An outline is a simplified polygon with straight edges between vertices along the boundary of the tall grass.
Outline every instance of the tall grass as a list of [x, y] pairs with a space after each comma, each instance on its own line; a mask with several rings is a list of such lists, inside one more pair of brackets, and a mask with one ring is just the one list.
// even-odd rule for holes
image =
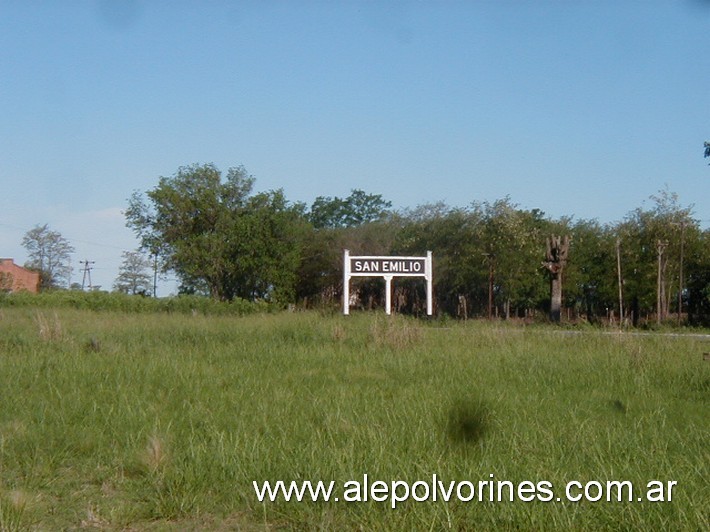
[[153, 313], [157, 312], [214, 315], [244, 315], [275, 310], [275, 306], [266, 302], [253, 302], [237, 299], [227, 302], [217, 301], [211, 298], [192, 295], [184, 295], [162, 298], [155, 298], [99, 291], [89, 292], [70, 290], [51, 290], [37, 294], [32, 294], [27, 292], [11, 293], [0, 293], [0, 308], [32, 308], [55, 309], [63, 308], [134, 313]]
[[[2, 309], [0, 324], [0, 529], [61, 529], [83, 527], [106, 529], [256, 529], [261, 528], [322, 529], [710, 529], [708, 513], [710, 366], [701, 356], [709, 347], [699, 338], [589, 334], [568, 336], [552, 329], [509, 328], [469, 322], [439, 329], [436, 324], [374, 314], [355, 314], [347, 318], [309, 313], [254, 315], [239, 318], [185, 314], [140, 314], [22, 307]], [[406, 502], [393, 511], [387, 503], [283, 502], [258, 504], [251, 481], [362, 479], [363, 475], [380, 480], [429, 480], [433, 474], [444, 480], [548, 480], [557, 488], [570, 480], [629, 480], [639, 487], [654, 479], [678, 481], [672, 503]]]

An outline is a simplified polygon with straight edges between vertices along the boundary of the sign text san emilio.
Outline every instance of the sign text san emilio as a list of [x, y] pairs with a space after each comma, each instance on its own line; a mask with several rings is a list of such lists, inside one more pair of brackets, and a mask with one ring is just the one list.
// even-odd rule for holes
[[349, 284], [352, 277], [366, 277], [379, 276], [384, 278], [386, 282], [386, 313], [391, 314], [391, 282], [394, 277], [422, 277], [426, 279], [427, 293], [427, 314], [432, 315], [433, 300], [432, 289], [433, 284], [432, 261], [432, 255], [430, 251], [423, 257], [373, 256], [351, 256], [348, 250], [344, 250], [344, 267], [343, 314], [349, 314], [350, 302]]
[[398, 258], [394, 257], [382, 258], [366, 258], [350, 257], [350, 269], [351, 275], [364, 274], [372, 275], [383, 274], [391, 274], [400, 276], [407, 275], [423, 276], [426, 268], [426, 258]]

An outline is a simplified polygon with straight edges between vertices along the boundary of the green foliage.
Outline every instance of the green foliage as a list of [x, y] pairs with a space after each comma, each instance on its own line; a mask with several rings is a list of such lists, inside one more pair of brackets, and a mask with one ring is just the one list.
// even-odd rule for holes
[[473, 205], [473, 211], [482, 219], [484, 230], [485, 253], [493, 255], [496, 269], [496, 282], [499, 287], [499, 298], [505, 306], [507, 315], [510, 308], [534, 308], [549, 297], [547, 286], [547, 279], [541, 267], [544, 256], [544, 245], [546, 237], [552, 232], [550, 224], [544, 217], [544, 213], [536, 209], [528, 211], [520, 209], [507, 198], [491, 203], [485, 202]]
[[439, 310], [454, 314], [460, 312], [461, 297], [468, 303], [468, 315], [485, 315], [488, 297], [488, 276], [492, 268], [494, 276], [494, 305], [505, 315], [517, 315], [547, 308], [549, 298], [548, 278], [540, 267], [544, 257], [545, 239], [551, 234], [569, 234], [571, 238], [570, 258], [563, 274], [564, 306], [593, 322], [612, 311], [618, 316], [619, 301], [616, 250], [617, 239], [620, 245], [625, 316], [634, 316], [634, 321], [656, 314], [657, 241], [668, 242], [664, 255], [663, 270], [663, 301], [666, 314], [677, 305], [681, 242], [684, 248], [685, 303], [691, 311], [691, 321], [698, 323], [707, 317], [709, 308], [707, 283], [710, 262], [698, 223], [692, 216], [692, 207], [681, 206], [676, 194], [664, 190], [651, 197], [652, 208], [634, 210], [619, 224], [602, 226], [595, 220], [548, 219], [538, 210], [523, 210], [506, 198], [492, 202], [473, 203], [469, 208], [452, 208], [442, 203], [422, 206], [405, 212], [396, 235], [395, 253], [420, 253], [428, 249], [435, 251], [435, 291]]
[[566, 306], [575, 308], [586, 315], [588, 320], [592, 322], [606, 315], [606, 309], [618, 308], [618, 282], [616, 274], [615, 233], [613, 227], [600, 225], [596, 220], [579, 220], [570, 227], [570, 234], [572, 235], [570, 257], [565, 273], [564, 291]]
[[688, 254], [687, 271], [687, 291], [689, 322], [694, 325], [710, 325], [710, 230], [706, 230], [699, 234], [697, 241]]
[[435, 269], [435, 290], [444, 309], [452, 313], [461, 297], [466, 297], [471, 307], [471, 314], [483, 312], [487, 305], [489, 272], [492, 266], [494, 273], [494, 292], [496, 304], [501, 306], [506, 314], [515, 309], [529, 309], [537, 307], [549, 294], [546, 290], [546, 282], [540, 267], [544, 254], [544, 239], [551, 226], [539, 210], [525, 211], [506, 198], [493, 202], [474, 203], [468, 208], [450, 208], [443, 204], [426, 205], [406, 213], [404, 226], [399, 236], [397, 251], [411, 253], [421, 253], [426, 250], [434, 251]]
[[[298, 272], [296, 294], [299, 300], [315, 302], [322, 304], [333, 304], [342, 290], [342, 265], [343, 249], [349, 249], [355, 254], [390, 254], [399, 227], [397, 217], [390, 212], [391, 202], [384, 200], [381, 195], [369, 194], [355, 188], [347, 198], [317, 197], [306, 216], [311, 225], [310, 230], [305, 233], [303, 244], [303, 259]], [[362, 286], [372, 285], [371, 281], [360, 282]]]
[[171, 178], [161, 177], [157, 186], [146, 193], [146, 198], [134, 193], [126, 213], [128, 225], [142, 238], [143, 246], [164, 257], [164, 267], [178, 273], [186, 292], [206, 292], [215, 299], [230, 300], [238, 297], [251, 300], [262, 299], [289, 301], [293, 296], [300, 257], [301, 236], [304, 226], [301, 206], [289, 204], [280, 190], [252, 195], [254, 180], [243, 167], [230, 168], [224, 179], [214, 164], [183, 166]]
[[[225, 177], [212, 164], [181, 167], [172, 178], [161, 178], [157, 187], [143, 195], [135, 192], [129, 201], [127, 223], [141, 238], [142, 248], [161, 259], [162, 268], [174, 271], [182, 281], [180, 293], [209, 295], [217, 300], [246, 299], [283, 303], [300, 302], [305, 306], [338, 306], [342, 291], [342, 251], [348, 248], [352, 254], [377, 255], [422, 255], [431, 249], [434, 257], [434, 289], [437, 312], [469, 317], [487, 315], [491, 274], [493, 310], [496, 316], [530, 318], [548, 312], [550, 304], [550, 278], [543, 266], [546, 239], [551, 235], [571, 235], [569, 259], [561, 277], [563, 315], [593, 321], [619, 312], [619, 287], [616, 255], [617, 241], [620, 252], [624, 315], [637, 321], [653, 319], [657, 305], [658, 242], [668, 243], [662, 258], [661, 311], [667, 316], [676, 309], [679, 292], [693, 324], [708, 318], [710, 309], [705, 271], [710, 270], [710, 257], [704, 252], [699, 224], [692, 216], [692, 207], [681, 206], [676, 194], [665, 190], [652, 197], [652, 207], [633, 210], [619, 224], [601, 225], [595, 220], [551, 219], [538, 209], [522, 209], [508, 197], [492, 202], [475, 202], [460, 209], [439, 202], [396, 213], [382, 196], [356, 189], [346, 198], [319, 196], [307, 210], [304, 205], [289, 203], [281, 190], [253, 194], [254, 179], [241, 167], [229, 169]], [[424, 298], [424, 285], [416, 279], [395, 279], [398, 311], [420, 314]], [[362, 306], [381, 306], [384, 299], [381, 279], [356, 279], [352, 286]], [[684, 287], [679, 287], [681, 242], [685, 254]]]
[[481, 300], [487, 285], [487, 264], [481, 244], [482, 227], [467, 209], [450, 208], [442, 203], [421, 206], [414, 210], [406, 212], [404, 226], [398, 237], [395, 249], [396, 253], [421, 255], [428, 250], [432, 250], [434, 254], [434, 288], [440, 303], [449, 311], [455, 308], [458, 295], [462, 294]]
[[682, 241], [688, 253], [693, 254], [698, 247], [700, 231], [698, 222], [692, 218], [692, 207], [681, 206], [675, 193], [664, 190], [651, 197], [654, 203], [651, 209], [639, 208], [633, 211], [615, 228], [621, 242], [625, 297], [634, 302], [638, 312], [655, 312], [657, 304], [658, 252], [658, 242], [665, 244], [661, 262], [663, 296], [661, 302], [665, 314], [669, 311], [678, 293], [680, 247]]
[[195, 295], [183, 295], [166, 298], [154, 298], [137, 295], [129, 295], [117, 292], [111, 293], [100, 291], [52, 290], [37, 294], [23, 292], [8, 294], [0, 293], [0, 308], [37, 308], [48, 309], [61, 308], [84, 310], [132, 313], [167, 313], [213, 315], [243, 315], [261, 312], [268, 312], [274, 309], [273, 305], [263, 302], [252, 302], [236, 298], [227, 302], [217, 301], [207, 297]]
[[353, 227], [383, 219], [390, 213], [391, 202], [384, 200], [381, 195], [368, 194], [359, 189], [353, 189], [348, 197], [344, 199], [337, 197], [326, 197], [320, 196], [315, 199], [308, 214], [309, 221], [316, 229]]
[[[304, 256], [298, 276], [297, 296], [301, 300], [307, 298], [324, 303], [334, 303], [342, 288], [343, 249], [349, 249], [353, 254], [390, 255], [400, 227], [394, 219], [364, 223], [354, 227], [313, 229], [307, 234], [304, 245]], [[378, 280], [366, 279], [355, 283], [362, 287], [372, 287]], [[378, 288], [377, 293], [382, 293]]]

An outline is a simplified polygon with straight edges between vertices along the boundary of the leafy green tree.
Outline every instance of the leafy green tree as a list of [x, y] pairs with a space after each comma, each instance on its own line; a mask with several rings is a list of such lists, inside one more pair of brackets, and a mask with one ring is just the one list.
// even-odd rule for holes
[[691, 324], [698, 325], [710, 326], [710, 229], [699, 233], [696, 245], [692, 246], [688, 256], [687, 283], [688, 315]]
[[483, 227], [481, 219], [469, 209], [451, 207], [442, 202], [420, 205], [419, 207], [403, 212], [404, 222], [396, 243], [396, 252], [402, 254], [420, 255], [429, 250], [433, 251], [434, 269], [434, 291], [439, 310], [461, 317], [466, 317], [481, 312], [487, 298], [487, 286], [488, 264], [482, 245], [482, 231]]
[[307, 229], [303, 206], [299, 204], [289, 204], [281, 190], [258, 193], [249, 198], [237, 217], [232, 218], [232, 226], [226, 229], [229, 240], [226, 257], [227, 263], [232, 265], [226, 278], [227, 285], [232, 293], [239, 297], [251, 300], [265, 298], [274, 299], [278, 301], [294, 301], [298, 279], [297, 273], [302, 259], [304, 236]]
[[630, 302], [635, 321], [643, 314], [659, 313], [661, 318], [667, 316], [673, 307], [679, 290], [681, 242], [689, 251], [697, 246], [699, 235], [698, 221], [692, 218], [692, 207], [684, 207], [680, 205], [677, 194], [664, 190], [650, 198], [655, 203], [651, 209], [638, 208], [630, 213], [615, 227], [617, 235], [622, 240], [621, 256], [625, 271], [624, 278], [625, 297]]
[[569, 227], [571, 236], [570, 255], [565, 274], [564, 294], [566, 306], [574, 309], [577, 315], [585, 315], [589, 321], [593, 322], [599, 317], [605, 315], [608, 309], [618, 308], [618, 288], [617, 265], [615, 253], [615, 236], [611, 227], [601, 224], [595, 220], [580, 220]]
[[114, 289], [119, 292], [133, 295], [140, 294], [148, 294], [151, 292], [152, 282], [150, 271], [152, 266], [151, 260], [139, 251], [125, 251], [122, 253], [123, 261], [119, 269], [119, 274], [114, 284]]
[[507, 198], [493, 202], [475, 202], [467, 208], [452, 208], [442, 203], [421, 206], [404, 214], [405, 223], [399, 235], [398, 249], [410, 253], [430, 250], [434, 251], [435, 273], [435, 293], [440, 309], [453, 314], [465, 316], [488, 313], [489, 296], [493, 297], [494, 308], [500, 308], [506, 317], [539, 307], [542, 301], [549, 300], [541, 267], [545, 236], [550, 230], [550, 223], [539, 210], [526, 211], [519, 208]]
[[22, 241], [22, 246], [28, 251], [29, 259], [24, 266], [40, 272], [42, 289], [50, 288], [65, 287], [69, 285], [71, 274], [71, 254], [75, 251], [68, 241], [58, 232], [52, 231], [47, 224], [36, 226], [25, 234]]
[[152, 296], [157, 298], [157, 284], [159, 276], [168, 269], [165, 259], [168, 253], [168, 245], [156, 231], [155, 227], [154, 212], [146, 201], [145, 195], [138, 191], [134, 191], [128, 201], [129, 205], [124, 214], [127, 220], [126, 225], [134, 231], [140, 238], [140, 250], [149, 254], [151, 258], [152, 280]]
[[171, 177], [161, 177], [157, 186], [144, 195], [134, 194], [126, 211], [127, 225], [133, 228], [146, 248], [160, 251], [164, 257], [164, 267], [175, 272], [182, 281], [184, 291], [206, 292], [215, 299], [230, 300], [236, 298], [285, 300], [293, 297], [302, 239], [303, 206], [289, 204], [280, 190], [252, 195], [254, 180], [242, 166], [230, 168], [225, 176], [212, 164], [182, 167]]
[[483, 234], [484, 252], [488, 255], [495, 257], [497, 298], [498, 303], [502, 305], [504, 314], [508, 317], [522, 310], [535, 309], [544, 301], [549, 301], [549, 292], [546, 288], [547, 282], [541, 264], [545, 248], [545, 237], [553, 231], [542, 211], [535, 209], [529, 211], [521, 209], [507, 197], [492, 203], [474, 203], [473, 209], [481, 218], [484, 228]]
[[[308, 304], [315, 302], [333, 304], [342, 294], [342, 263], [343, 249], [349, 249], [355, 254], [390, 254], [397, 227], [397, 221], [391, 210], [391, 202], [384, 200], [381, 195], [367, 193], [355, 188], [347, 198], [318, 196], [306, 214], [311, 229], [304, 234], [303, 260], [299, 269], [298, 277], [297, 298]], [[353, 282], [366, 290], [376, 290], [377, 280], [362, 279]]]
[[381, 220], [391, 213], [391, 202], [384, 200], [381, 195], [369, 194], [359, 189], [354, 189], [348, 197], [344, 199], [337, 197], [326, 197], [320, 196], [315, 199], [308, 214], [309, 221], [316, 228], [334, 228], [355, 227], [367, 223]]

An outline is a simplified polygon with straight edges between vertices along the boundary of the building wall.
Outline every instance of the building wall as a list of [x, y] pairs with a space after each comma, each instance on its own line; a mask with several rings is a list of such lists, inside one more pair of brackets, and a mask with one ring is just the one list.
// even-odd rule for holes
[[0, 259], [0, 290], [13, 292], [26, 291], [33, 293], [38, 293], [40, 284], [40, 273], [33, 272], [15, 264], [13, 259]]

